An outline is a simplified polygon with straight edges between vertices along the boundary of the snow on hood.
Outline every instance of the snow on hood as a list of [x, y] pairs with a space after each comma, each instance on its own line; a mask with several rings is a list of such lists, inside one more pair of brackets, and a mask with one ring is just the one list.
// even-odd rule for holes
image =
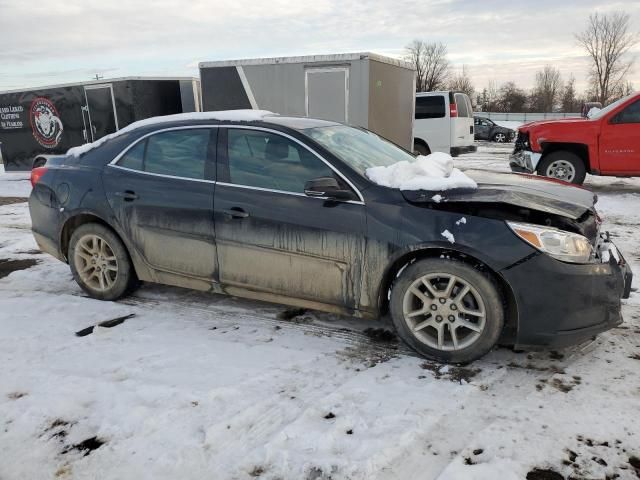
[[461, 188], [472, 189], [478, 188], [476, 182], [454, 166], [452, 157], [445, 153], [438, 152], [425, 156], [418, 156], [414, 162], [401, 161], [389, 166], [372, 167], [366, 170], [366, 176], [375, 183], [382, 186], [407, 190], [416, 190], [439, 191]]
[[129, 132], [138, 128], [148, 126], [170, 122], [181, 121], [215, 120], [222, 121], [259, 121], [270, 115], [277, 115], [272, 112], [264, 110], [256, 110], [246, 109], [244, 110], [234, 110], [203, 112], [194, 112], [177, 114], [147, 118], [133, 123], [121, 129], [116, 132], [105, 136], [91, 143], [71, 148], [67, 151], [67, 155], [78, 157], [97, 147], [107, 141], [118, 136]]

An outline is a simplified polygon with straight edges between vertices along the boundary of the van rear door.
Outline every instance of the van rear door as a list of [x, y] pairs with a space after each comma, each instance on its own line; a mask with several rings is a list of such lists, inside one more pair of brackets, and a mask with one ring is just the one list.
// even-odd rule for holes
[[449, 97], [451, 117], [451, 147], [466, 147], [474, 145], [473, 122], [473, 111], [470, 99], [466, 94], [450, 92]]
[[449, 120], [449, 108], [447, 95], [443, 93], [430, 93], [428, 94], [417, 94], [416, 99], [414, 129], [414, 141], [417, 145], [422, 141], [427, 145], [430, 152], [450, 152], [451, 124]]

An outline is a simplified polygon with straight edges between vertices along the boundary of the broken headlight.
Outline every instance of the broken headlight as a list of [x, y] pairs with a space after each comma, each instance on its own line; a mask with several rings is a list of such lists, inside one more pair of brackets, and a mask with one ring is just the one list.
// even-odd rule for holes
[[592, 246], [587, 238], [578, 234], [549, 227], [545, 227], [538, 225], [514, 222], [506, 222], [516, 235], [537, 249], [559, 260], [574, 263], [587, 263], [591, 260], [593, 251]]

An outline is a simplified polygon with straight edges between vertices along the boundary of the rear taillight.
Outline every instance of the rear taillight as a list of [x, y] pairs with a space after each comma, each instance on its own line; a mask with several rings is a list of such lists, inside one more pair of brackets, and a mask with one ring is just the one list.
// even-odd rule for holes
[[32, 187], [33, 188], [39, 182], [43, 175], [47, 172], [48, 168], [46, 167], [39, 167], [32, 169], [30, 179]]
[[458, 113], [457, 106], [455, 103], [450, 103], [450, 117], [458, 117]]

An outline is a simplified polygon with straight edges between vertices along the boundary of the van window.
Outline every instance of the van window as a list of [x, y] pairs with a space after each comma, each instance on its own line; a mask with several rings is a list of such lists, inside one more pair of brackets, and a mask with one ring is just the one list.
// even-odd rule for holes
[[466, 94], [456, 93], [454, 97], [457, 108], [458, 116], [461, 117], [472, 117], [472, 112], [469, 107], [470, 103]]
[[445, 117], [445, 98], [441, 95], [437, 95], [435, 96], [422, 96], [416, 97], [415, 119], [426, 119], [441, 118]]

